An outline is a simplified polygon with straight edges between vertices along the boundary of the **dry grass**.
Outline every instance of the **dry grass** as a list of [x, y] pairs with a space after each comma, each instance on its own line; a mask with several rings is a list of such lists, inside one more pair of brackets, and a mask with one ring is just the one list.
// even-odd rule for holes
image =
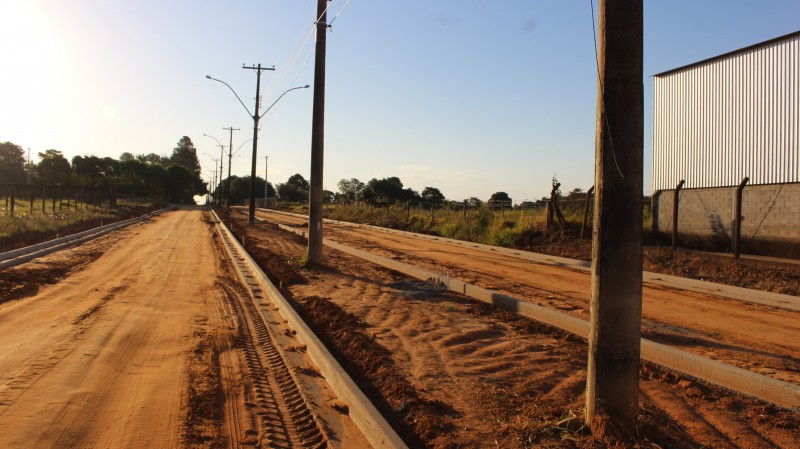
[[10, 217], [10, 209], [3, 207], [0, 211], [0, 237], [10, 237], [27, 232], [54, 232], [81, 222], [93, 219], [113, 219], [116, 215], [115, 211], [107, 208], [100, 208], [81, 203], [77, 210], [72, 202], [70, 209], [56, 207], [56, 212], [52, 211], [51, 204], [46, 204], [45, 212], [42, 212], [41, 201], [36, 201], [32, 209], [29, 202], [17, 200], [15, 205], [14, 216]]

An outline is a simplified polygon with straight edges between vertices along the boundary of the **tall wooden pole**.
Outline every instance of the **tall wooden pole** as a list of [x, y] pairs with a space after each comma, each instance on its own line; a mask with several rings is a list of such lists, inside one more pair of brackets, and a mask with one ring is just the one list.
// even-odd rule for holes
[[260, 112], [260, 78], [262, 71], [271, 70], [275, 68], [262, 68], [260, 63], [256, 66], [242, 66], [243, 69], [255, 70], [257, 74], [257, 81], [255, 103], [255, 108], [252, 117], [254, 122], [253, 131], [253, 144], [251, 166], [250, 189], [249, 208], [248, 221], [249, 225], [253, 225], [255, 221], [255, 197], [256, 191], [255, 182], [257, 158], [258, 138], [259, 122], [261, 117]]
[[314, 86], [312, 134], [311, 145], [311, 167], [309, 201], [308, 258], [309, 262], [318, 264], [322, 262], [323, 252], [323, 240], [322, 236], [323, 218], [322, 214], [323, 192], [324, 133], [325, 78], [327, 18], [327, 0], [318, 0], [317, 11]]
[[228, 156], [228, 173], [225, 191], [226, 191], [226, 199], [225, 203], [227, 208], [230, 208], [231, 179], [231, 174], [232, 152], [233, 154], [232, 145], [232, 135], [233, 131], [238, 131], [238, 128], [233, 128], [231, 126], [227, 128], [223, 127], [223, 130], [228, 130], [230, 133], [229, 147]]
[[637, 422], [641, 333], [643, 173], [643, 0], [600, 0], [598, 16], [598, 88], [596, 138], [595, 187], [591, 312], [586, 399], [586, 423], [594, 430], [599, 430], [598, 426], [609, 425], [623, 434], [633, 434]]

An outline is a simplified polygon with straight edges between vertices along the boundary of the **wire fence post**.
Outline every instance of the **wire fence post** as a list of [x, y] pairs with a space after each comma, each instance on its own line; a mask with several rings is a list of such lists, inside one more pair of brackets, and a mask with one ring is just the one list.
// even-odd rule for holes
[[749, 177], [744, 177], [738, 186], [736, 190], [735, 217], [735, 225], [733, 241], [734, 252], [734, 256], [737, 261], [740, 257], [741, 241], [742, 213], [742, 202], [743, 190], [745, 186], [749, 181]]
[[672, 234], [672, 240], [671, 247], [673, 254], [677, 248], [678, 233], [679, 201], [679, 194], [686, 180], [680, 180], [676, 187], [674, 192], [673, 209], [673, 215], [672, 219], [673, 223]]
[[584, 216], [580, 234], [580, 239], [584, 239], [585, 230], [587, 225], [590, 206], [591, 198], [594, 191], [594, 185], [588, 189], [586, 199], [584, 211]]

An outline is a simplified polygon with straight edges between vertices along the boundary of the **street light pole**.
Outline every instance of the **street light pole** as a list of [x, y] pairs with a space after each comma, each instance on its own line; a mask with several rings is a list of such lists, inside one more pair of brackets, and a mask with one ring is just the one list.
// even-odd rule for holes
[[[204, 136], [209, 137], [215, 140], [220, 148], [219, 169], [219, 176], [218, 180], [221, 184], [223, 175], [223, 166], [224, 146], [219, 140], [212, 136], [207, 134], [203, 134]], [[218, 205], [222, 207], [222, 196], [219, 196]]]
[[[214, 163], [212, 166], [214, 169], [211, 174], [211, 183], [212, 191], [213, 193], [213, 188], [217, 188], [216, 177], [217, 177], [216, 164], [217, 160], [207, 153], [202, 153], [205, 155], [210, 157]], [[216, 203], [219, 197], [219, 192], [217, 191], [218, 192], [214, 195], [214, 199], [215, 203]]]
[[233, 131], [238, 130], [238, 128], [234, 128], [230, 127], [226, 128], [223, 127], [223, 130], [230, 130], [230, 135], [228, 157], [228, 174], [226, 188], [226, 206], [229, 211], [230, 206], [231, 176], [231, 166], [233, 150], [232, 149], [232, 135]]
[[243, 68], [256, 70], [257, 76], [257, 85], [255, 101], [255, 112], [253, 115], [254, 124], [253, 133], [253, 144], [251, 170], [249, 211], [248, 220], [249, 225], [253, 225], [255, 217], [255, 183], [257, 156], [258, 130], [258, 125], [260, 118], [259, 112], [260, 104], [260, 78], [262, 70], [271, 70], [269, 69], [262, 69], [260, 62], [256, 67], [243, 67]]
[[262, 68], [259, 63], [256, 67], [249, 67], [243, 66], [242, 69], [251, 69], [257, 71], [257, 86], [255, 102], [255, 113], [251, 114], [249, 110], [244, 104], [241, 99], [232, 87], [223, 81], [206, 75], [207, 79], [217, 81], [227, 86], [233, 93], [254, 121], [253, 142], [253, 148], [251, 168], [250, 198], [249, 209], [249, 224], [252, 225], [255, 219], [255, 176], [257, 152], [258, 134], [258, 124], [260, 119], [267, 113], [288, 93], [297, 89], [309, 88], [311, 86], [308, 85], [291, 88], [282, 93], [262, 114], [259, 114], [260, 102], [260, 76], [262, 71], [267, 70], [274, 70], [274, 68]]

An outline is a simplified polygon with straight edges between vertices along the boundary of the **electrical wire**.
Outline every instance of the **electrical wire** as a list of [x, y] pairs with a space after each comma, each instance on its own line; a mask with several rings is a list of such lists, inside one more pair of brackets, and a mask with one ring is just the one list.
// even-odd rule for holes
[[[274, 80], [266, 90], [266, 98], [272, 95], [278, 90], [278, 86], [282, 84], [287, 77], [292, 73], [303, 50], [307, 45], [311, 37], [315, 32], [322, 17], [329, 9], [333, 3], [333, 0], [328, 0], [324, 11], [315, 20], [308, 23], [304, 30], [309, 30], [302, 35], [295, 46], [286, 68], [282, 72], [288, 75], [278, 77]], [[315, 51], [313, 47], [309, 52], [303, 63], [295, 73], [289, 85], [289, 88], [294, 87], [296, 82], [304, 71]], [[332, 19], [325, 25], [330, 29], [331, 25], [335, 19], [339, 17], [349, 5], [352, 0], [347, 0]], [[270, 111], [265, 118], [266, 120], [275, 111]]]
[[336, 18], [338, 18], [342, 13], [348, 6], [350, 4], [351, 0], [347, 0], [347, 1], [335, 16], [331, 20], [328, 25], [331, 27]]
[[[326, 14], [327, 11], [330, 7], [332, 3], [332, 0], [327, 0], [327, 4], [325, 8], [322, 12], [317, 18], [315, 22], [316, 24], [320, 23], [322, 16]], [[329, 24], [325, 24], [326, 26]]]
[[597, 37], [597, 32], [595, 26], [595, 18], [593, 0], [589, 0], [591, 11], [591, 16], [594, 44], [597, 75], [601, 93], [601, 99], [603, 114], [603, 122], [606, 126], [613, 159], [617, 170], [621, 177], [625, 178], [619, 166], [616, 156], [612, 138], [611, 126], [606, 107], [605, 100], [605, 95], [603, 81], [600, 73]]

